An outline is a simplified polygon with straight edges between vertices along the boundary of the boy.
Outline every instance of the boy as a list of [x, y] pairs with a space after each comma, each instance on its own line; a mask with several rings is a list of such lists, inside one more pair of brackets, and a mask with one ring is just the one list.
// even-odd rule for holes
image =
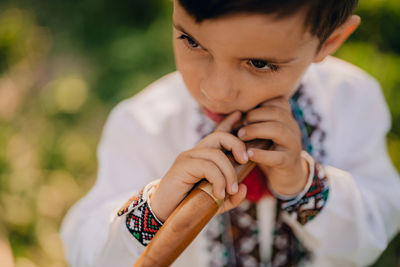
[[[373, 263], [400, 226], [400, 205], [397, 198], [400, 193], [398, 176], [390, 162], [385, 149], [385, 135], [389, 127], [389, 115], [378, 85], [372, 78], [355, 67], [329, 56], [341, 45], [360, 23], [359, 17], [351, 14], [357, 2], [347, 0], [274, 2], [257, 0], [205, 1], [175, 0], [173, 17], [175, 58], [178, 71], [159, 80], [136, 96], [122, 103], [112, 112], [105, 128], [98, 152], [99, 162], [98, 180], [91, 192], [72, 209], [64, 221], [62, 232], [68, 260], [72, 266], [129, 266], [133, 264], [162, 224], [197, 181], [206, 178], [212, 185], [215, 198], [226, 199], [218, 215], [175, 262], [174, 266], [360, 266]], [[243, 164], [251, 160], [258, 165], [240, 186], [233, 168], [221, 149], [231, 150], [237, 162]], [[246, 149], [244, 142], [255, 138], [272, 140], [274, 144], [270, 150]], [[236, 136], [229, 132], [241, 115], [245, 117], [245, 122]], [[118, 208], [131, 196], [131, 200], [117, 212]]]

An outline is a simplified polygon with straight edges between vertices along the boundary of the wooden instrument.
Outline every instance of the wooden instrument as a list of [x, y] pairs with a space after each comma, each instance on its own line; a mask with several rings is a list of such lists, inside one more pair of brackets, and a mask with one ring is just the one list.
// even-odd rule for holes
[[[215, 215], [223, 201], [215, 198], [212, 193], [212, 185], [203, 179], [199, 184], [196, 185], [168, 218], [149, 244], [133, 267], [158, 267], [171, 265], [183, 251], [194, 239], [211, 219]], [[225, 152], [235, 169], [238, 177], [238, 183], [242, 182], [245, 178], [256, 165], [255, 163], [250, 161], [246, 164], [238, 164], [229, 150]], [[269, 140], [256, 139], [245, 143], [247, 148], [258, 148], [267, 149], [271, 147], [273, 143]], [[233, 132], [236, 136], [236, 133], [242, 123], [238, 122]]]

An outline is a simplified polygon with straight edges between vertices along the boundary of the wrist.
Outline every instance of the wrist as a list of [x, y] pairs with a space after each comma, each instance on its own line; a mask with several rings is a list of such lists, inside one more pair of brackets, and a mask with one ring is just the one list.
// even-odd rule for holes
[[314, 167], [315, 163], [313, 158], [305, 151], [301, 151], [301, 171], [298, 171], [302, 174], [295, 184], [292, 183], [291, 186], [286, 186], [280, 190], [277, 188], [271, 187], [271, 192], [275, 197], [279, 199], [286, 200], [301, 197], [305, 194], [311, 185], [314, 174]]
[[158, 194], [157, 193], [158, 185], [154, 190], [149, 196], [149, 204], [152, 210], [154, 215], [162, 222], [165, 222], [171, 212], [172, 212], [165, 208], [162, 207], [164, 206], [162, 203], [162, 198], [160, 199]]
[[183, 196], [176, 194], [170, 194], [177, 191], [173, 186], [167, 186], [165, 189], [165, 184], [162, 184], [162, 178], [161, 182], [155, 186], [153, 191], [149, 195], [149, 203], [154, 214], [160, 221], [165, 222], [166, 220], [179, 204], [185, 196]]

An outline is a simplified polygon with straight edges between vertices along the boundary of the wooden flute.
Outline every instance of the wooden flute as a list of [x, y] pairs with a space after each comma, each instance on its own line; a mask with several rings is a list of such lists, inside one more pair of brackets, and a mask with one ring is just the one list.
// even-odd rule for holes
[[[212, 193], [212, 186], [204, 179], [194, 187], [168, 218], [149, 244], [147, 246], [141, 256], [133, 266], [136, 267], [159, 267], [170, 266], [184, 250], [189, 245], [216, 213], [223, 201], [214, 197]], [[255, 163], [250, 161], [242, 165], [236, 162], [231, 152], [227, 150], [225, 153], [234, 167], [238, 178], [238, 183], [242, 182], [245, 178], [256, 165]], [[255, 148], [268, 149], [272, 146], [273, 142], [269, 140], [256, 139], [245, 143], [247, 148]], [[236, 135], [238, 130], [242, 124], [242, 120], [234, 125], [232, 133]]]

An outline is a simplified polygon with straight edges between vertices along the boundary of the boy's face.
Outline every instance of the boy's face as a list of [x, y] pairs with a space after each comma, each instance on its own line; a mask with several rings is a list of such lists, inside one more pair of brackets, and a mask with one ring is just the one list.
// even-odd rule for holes
[[181, 73], [188, 89], [203, 110], [213, 121], [220, 122], [225, 115], [237, 110], [245, 112], [254, 108], [265, 101], [282, 96], [290, 98], [298, 86], [303, 73], [314, 60], [320, 40], [304, 29], [304, 13], [300, 12], [284, 19], [276, 20], [273, 15], [245, 14], [234, 15], [208, 20], [198, 23], [175, 0], [173, 20], [174, 26], [174, 49], [177, 68]]

